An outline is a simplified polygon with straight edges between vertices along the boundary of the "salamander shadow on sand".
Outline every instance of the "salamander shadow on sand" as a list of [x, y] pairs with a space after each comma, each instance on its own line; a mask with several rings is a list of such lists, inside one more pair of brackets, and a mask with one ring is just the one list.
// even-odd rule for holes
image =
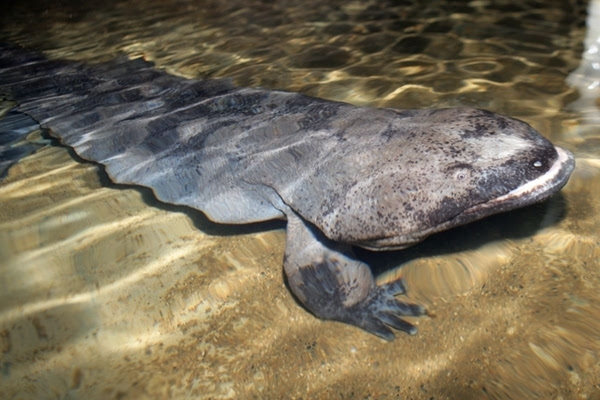
[[112, 182], [149, 187], [159, 201], [199, 209], [213, 222], [225, 224], [247, 224], [276, 219], [288, 220], [284, 267], [290, 288], [300, 302], [317, 317], [351, 323], [388, 340], [394, 338], [392, 328], [414, 334], [416, 329], [400, 317], [424, 315], [424, 308], [395, 298], [406, 291], [401, 280], [377, 286], [370, 267], [355, 256], [353, 246], [373, 250], [398, 250], [412, 245], [432, 234], [491, 215], [542, 201], [564, 187], [574, 167], [574, 157], [567, 151], [553, 145], [525, 122], [474, 108], [400, 110], [359, 107], [289, 92], [235, 87], [223, 80], [195, 80], [172, 76], [144, 61], [120, 59], [98, 65], [52, 60], [12, 45], [0, 45], [0, 90], [18, 103], [17, 112], [27, 114], [67, 146], [71, 146], [81, 158], [103, 164]]

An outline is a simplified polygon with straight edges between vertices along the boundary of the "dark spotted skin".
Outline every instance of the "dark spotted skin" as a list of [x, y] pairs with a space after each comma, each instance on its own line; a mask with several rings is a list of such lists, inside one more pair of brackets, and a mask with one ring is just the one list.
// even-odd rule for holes
[[[354, 258], [352, 245], [378, 250], [397, 249], [416, 243], [433, 233], [499, 212], [544, 199], [564, 186], [574, 165], [571, 154], [554, 146], [524, 122], [479, 109], [400, 110], [364, 108], [288, 92], [234, 87], [228, 81], [186, 79], [166, 74], [143, 61], [122, 59], [99, 65], [47, 60], [42, 56], [6, 44], [0, 47], [0, 90], [19, 103], [18, 112], [28, 114], [83, 158], [103, 164], [114, 182], [149, 186], [161, 201], [199, 209], [217, 223], [247, 223], [283, 217], [289, 221], [284, 266], [291, 289], [306, 308], [318, 316], [353, 324], [387, 339], [394, 337], [390, 327], [412, 333], [416, 329], [399, 317], [424, 315], [423, 307], [403, 303], [393, 296], [405, 292], [401, 282], [377, 287], [368, 266]], [[516, 196], [505, 197], [510, 192], [523, 187], [528, 189]], [[541, 185], [530, 186], [550, 174], [551, 178]]]

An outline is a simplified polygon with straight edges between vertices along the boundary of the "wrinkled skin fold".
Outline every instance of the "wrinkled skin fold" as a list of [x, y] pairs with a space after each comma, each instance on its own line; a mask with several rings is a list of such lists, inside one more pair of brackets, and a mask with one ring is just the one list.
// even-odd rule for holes
[[374, 109], [309, 97], [302, 94], [256, 88], [238, 88], [223, 80], [195, 80], [172, 76], [142, 60], [119, 59], [98, 65], [52, 60], [12, 45], [0, 45], [0, 91], [19, 104], [14, 113], [25, 113], [83, 158], [102, 164], [113, 181], [150, 187], [159, 200], [200, 210], [216, 223], [241, 224], [280, 218], [288, 219], [284, 267], [291, 290], [302, 304], [315, 315], [355, 325], [386, 339], [393, 339], [393, 328], [413, 334], [417, 330], [400, 317], [424, 315], [423, 307], [402, 302], [394, 296], [406, 291], [401, 281], [377, 287], [369, 267], [354, 257], [352, 245], [375, 250], [400, 249], [421, 241], [428, 235], [493, 214], [540, 201], [561, 190], [575, 166], [572, 154], [555, 146], [524, 122], [483, 110], [468, 108], [413, 110]]

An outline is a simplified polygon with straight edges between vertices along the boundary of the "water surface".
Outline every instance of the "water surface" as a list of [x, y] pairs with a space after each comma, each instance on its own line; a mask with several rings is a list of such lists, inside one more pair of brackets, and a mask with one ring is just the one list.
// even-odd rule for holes
[[[0, 397], [24, 399], [53, 398], [233, 398], [444, 399], [600, 398], [600, 130], [597, 57], [592, 49], [598, 36], [592, 5], [579, 1], [366, 1], [226, 1], [155, 1], [51, 2], [21, 2], [5, 6], [0, 16], [0, 39], [43, 51], [48, 57], [96, 62], [122, 57], [143, 57], [169, 72], [192, 78], [228, 77], [237, 85], [284, 89], [360, 105], [402, 108], [475, 106], [521, 118], [577, 157], [577, 168], [565, 189], [549, 201], [439, 234], [406, 251], [377, 255], [361, 252], [381, 272], [380, 281], [402, 276], [407, 280], [409, 300], [424, 304], [435, 316], [411, 320], [420, 328], [417, 336], [400, 335], [390, 344], [348, 325], [316, 319], [296, 303], [283, 281], [284, 223], [234, 228], [211, 224], [199, 212], [158, 203], [147, 190], [112, 184], [99, 166], [80, 160], [72, 151], [44, 139], [45, 134], [34, 130], [26, 139], [40, 148], [11, 167], [0, 183]], [[3, 101], [0, 110], [10, 110], [12, 103]]]

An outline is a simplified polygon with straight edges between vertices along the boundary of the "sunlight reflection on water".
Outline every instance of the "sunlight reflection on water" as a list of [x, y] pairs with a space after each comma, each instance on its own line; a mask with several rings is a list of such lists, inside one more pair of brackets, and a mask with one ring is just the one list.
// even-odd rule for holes
[[[343, 324], [316, 320], [295, 302], [284, 284], [281, 266], [285, 236], [280, 228], [222, 233], [194, 212], [161, 205], [140, 189], [111, 185], [99, 167], [77, 160], [62, 146], [46, 146], [12, 166], [0, 184], [0, 352], [2, 359], [0, 394], [7, 398], [79, 397], [92, 398], [252, 398], [592, 398], [598, 394], [600, 371], [600, 234], [600, 135], [594, 46], [598, 34], [582, 28], [585, 11], [579, 2], [552, 1], [546, 6], [504, 2], [441, 2], [429, 5], [385, 5], [375, 2], [326, 3], [288, 2], [281, 4], [209, 2], [204, 8], [187, 2], [149, 2], [143, 10], [128, 1], [95, 5], [93, 10], [77, 4], [46, 5], [42, 13], [32, 4], [13, 4], [0, 18], [0, 38], [36, 48], [55, 58], [109, 60], [121, 55], [142, 56], [170, 72], [191, 77], [229, 77], [236, 85], [286, 89], [356, 104], [398, 108], [464, 106], [484, 107], [525, 119], [549, 139], [574, 151], [578, 165], [566, 189], [550, 201], [440, 234], [409, 250], [387, 254], [364, 254], [383, 266], [380, 282], [402, 275], [407, 281], [409, 299], [426, 305], [433, 316], [412, 320], [420, 328], [416, 337], [400, 336], [390, 344]], [[591, 1], [588, 26], [595, 28], [598, 2]]]

